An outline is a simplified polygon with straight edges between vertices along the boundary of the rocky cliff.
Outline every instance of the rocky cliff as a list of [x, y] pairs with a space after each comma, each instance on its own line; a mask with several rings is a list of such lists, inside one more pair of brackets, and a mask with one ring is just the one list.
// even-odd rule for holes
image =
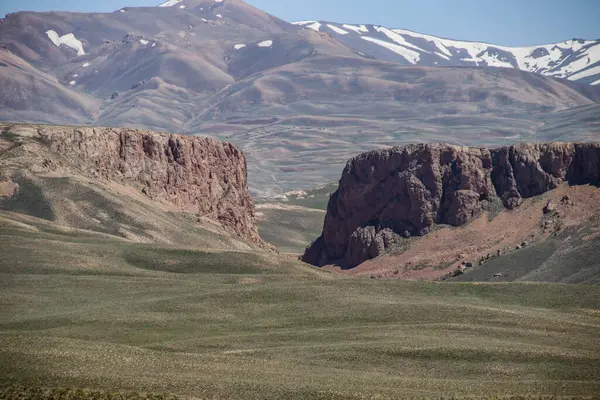
[[153, 200], [168, 202], [181, 209], [218, 222], [227, 230], [255, 243], [261, 243], [255, 219], [253, 202], [248, 191], [246, 161], [244, 154], [232, 145], [214, 139], [159, 133], [135, 129], [50, 126], [11, 126], [11, 131], [18, 135], [30, 136], [52, 150], [57, 156], [43, 162], [44, 169], [51, 171], [63, 168], [77, 169], [77, 173], [102, 180], [119, 182], [134, 187]]
[[524, 144], [496, 149], [462, 147], [440, 144], [420, 144], [373, 151], [358, 156], [350, 160], [343, 171], [338, 190], [330, 197], [322, 235], [310, 245], [301, 259], [315, 266], [335, 262], [347, 267], [353, 267], [384, 252], [390, 246], [406, 237], [427, 234], [435, 224], [464, 225], [485, 209], [503, 206], [510, 209], [520, 206], [523, 198], [535, 196], [555, 188], [564, 180], [576, 184], [600, 184], [600, 143], [554, 143], [550, 144]]

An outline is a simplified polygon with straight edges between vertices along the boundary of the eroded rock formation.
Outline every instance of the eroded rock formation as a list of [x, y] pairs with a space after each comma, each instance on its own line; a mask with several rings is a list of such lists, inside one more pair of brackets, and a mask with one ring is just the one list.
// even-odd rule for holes
[[[224, 228], [255, 243], [261, 243], [255, 219], [253, 202], [247, 187], [247, 172], [245, 155], [232, 145], [208, 138], [159, 133], [143, 130], [123, 128], [72, 127], [56, 126], [41, 126], [21, 129], [22, 133], [35, 136], [38, 140], [63, 157], [70, 168], [77, 168], [79, 173], [99, 179], [122, 182], [135, 187], [154, 200], [170, 202], [183, 210], [220, 222]], [[52, 164], [61, 164], [61, 158], [51, 160]]]
[[332, 195], [329, 202], [322, 235], [308, 248], [301, 259], [316, 266], [335, 261], [349, 268], [382, 254], [388, 246], [403, 237], [427, 234], [434, 224], [462, 225], [473, 219], [485, 208], [500, 204], [509, 209], [518, 207], [524, 198], [535, 196], [555, 188], [564, 181], [580, 184], [600, 182], [600, 143], [554, 143], [550, 144], [524, 144], [496, 149], [463, 147], [441, 144], [428, 144], [412, 145], [368, 152], [350, 160], [343, 171], [338, 190]]

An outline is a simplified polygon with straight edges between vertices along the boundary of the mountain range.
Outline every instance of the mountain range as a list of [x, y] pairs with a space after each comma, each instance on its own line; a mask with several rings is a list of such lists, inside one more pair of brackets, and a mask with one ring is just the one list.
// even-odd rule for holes
[[573, 39], [558, 43], [524, 47], [510, 47], [478, 42], [464, 41], [443, 38], [402, 29], [396, 29], [373, 25], [362, 25], [342, 24], [324, 21], [300, 21], [293, 24], [319, 32], [323, 32], [331, 35], [341, 42], [365, 54], [386, 60], [412, 65], [435, 66], [485, 66], [516, 69], [553, 77], [567, 79], [596, 85], [600, 84], [600, 40]]
[[572, 40], [557, 44], [515, 48], [446, 39], [378, 26], [309, 21], [288, 23], [238, 0], [171, 0], [154, 7], [126, 7], [110, 13], [22, 12], [7, 15], [0, 23], [0, 120], [52, 124], [124, 126], [216, 137], [234, 142], [248, 157], [250, 188], [254, 195], [271, 196], [336, 180], [345, 161], [359, 152], [403, 143], [437, 141], [473, 145], [501, 145], [520, 140], [534, 141], [591, 139], [598, 133], [600, 118], [600, 42], [596, 40]]

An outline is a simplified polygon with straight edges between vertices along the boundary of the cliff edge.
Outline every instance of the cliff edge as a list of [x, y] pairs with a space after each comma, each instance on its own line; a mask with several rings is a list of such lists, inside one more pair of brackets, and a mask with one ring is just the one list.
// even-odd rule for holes
[[155, 201], [168, 203], [183, 211], [196, 214], [200, 218], [216, 221], [226, 230], [256, 244], [263, 244], [259, 236], [254, 213], [254, 205], [248, 190], [246, 160], [244, 154], [234, 146], [214, 139], [153, 132], [145, 130], [122, 128], [15, 125], [7, 125], [3, 127], [4, 149], [1, 154], [3, 175], [20, 174], [26, 171], [49, 175], [66, 169], [101, 182], [116, 182], [134, 187], [136, 191]]
[[373, 151], [362, 154], [348, 161], [339, 183], [339, 188], [330, 198], [321, 236], [310, 245], [302, 257], [302, 261], [319, 266], [334, 262], [350, 268], [383, 254], [387, 248], [405, 237], [426, 235], [435, 224], [464, 225], [480, 214], [483, 210], [500, 207], [511, 209], [518, 207], [524, 199], [542, 194], [557, 187], [561, 183], [566, 181], [572, 184], [600, 184], [600, 143], [565, 143], [533, 144], [527, 143], [495, 149], [464, 147], [442, 144], [418, 144]]

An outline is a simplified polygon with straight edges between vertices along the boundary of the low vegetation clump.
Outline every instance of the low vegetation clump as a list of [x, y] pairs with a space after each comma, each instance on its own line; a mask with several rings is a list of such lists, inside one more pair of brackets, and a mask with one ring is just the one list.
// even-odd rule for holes
[[0, 134], [0, 139], [2, 139], [6, 140], [10, 142], [14, 142], [20, 137], [10, 131], [10, 127], [5, 127], [1, 130], [3, 131]]

